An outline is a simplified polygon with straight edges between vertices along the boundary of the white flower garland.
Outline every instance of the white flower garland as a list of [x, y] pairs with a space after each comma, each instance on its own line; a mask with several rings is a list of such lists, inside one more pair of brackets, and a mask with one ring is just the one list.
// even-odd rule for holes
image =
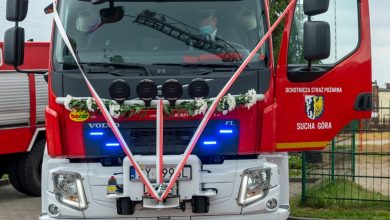
[[111, 116], [115, 118], [119, 118], [120, 114], [121, 107], [120, 105], [115, 102], [117, 101], [112, 101], [109, 106], [109, 111]]
[[72, 102], [73, 98], [72, 96], [68, 95], [65, 97], [64, 104], [64, 106], [67, 110], [72, 111], [72, 109], [70, 107], [70, 103]]
[[92, 106], [93, 105], [93, 101], [95, 101], [90, 97], [89, 97], [86, 102], [88, 110], [91, 112], [95, 112], [95, 108], [94, 110]]
[[[242, 106], [249, 109], [255, 105], [257, 101], [257, 94], [255, 90], [251, 88], [247, 93], [235, 96], [228, 94], [221, 99], [217, 107], [217, 111], [225, 115]], [[180, 111], [184, 110], [188, 112], [192, 116], [200, 115], [204, 115], [207, 111], [212, 102], [212, 99], [206, 99], [198, 98], [192, 101], [186, 101], [179, 104], [173, 107], [168, 105], [164, 105], [164, 110], [166, 114], [170, 114], [176, 111]], [[156, 107], [147, 107], [142, 105], [136, 104], [126, 104], [119, 105], [116, 101], [112, 100], [102, 99], [109, 112], [112, 117], [117, 118], [124, 116], [130, 117], [131, 116], [139, 113], [143, 110], [151, 109]], [[88, 98], [77, 98], [67, 95], [63, 103], [65, 108], [70, 111], [84, 111], [92, 113], [100, 111], [94, 99], [90, 97]]]

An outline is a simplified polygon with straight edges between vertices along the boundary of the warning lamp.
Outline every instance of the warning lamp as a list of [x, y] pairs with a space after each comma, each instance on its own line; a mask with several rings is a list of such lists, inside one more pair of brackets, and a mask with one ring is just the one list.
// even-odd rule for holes
[[209, 88], [208, 84], [205, 80], [200, 78], [197, 78], [193, 80], [192, 81], [189, 85], [188, 90], [190, 97], [195, 98], [205, 98], [208, 96], [209, 92]]
[[165, 99], [167, 99], [170, 103], [171, 106], [175, 106], [176, 100], [180, 99], [183, 93], [183, 89], [181, 84], [178, 81], [174, 79], [169, 79], [171, 80], [167, 80], [162, 86], [162, 93]]
[[151, 102], [157, 95], [157, 86], [152, 80], [146, 79], [144, 80], [143, 80], [137, 85], [136, 90], [137, 94], [140, 99], [144, 101], [145, 105], [146, 106], [150, 106]]
[[110, 97], [114, 100], [119, 104], [123, 104], [125, 100], [129, 98], [130, 96], [130, 87], [126, 81], [121, 79], [117, 79], [112, 82], [109, 88], [109, 93]]

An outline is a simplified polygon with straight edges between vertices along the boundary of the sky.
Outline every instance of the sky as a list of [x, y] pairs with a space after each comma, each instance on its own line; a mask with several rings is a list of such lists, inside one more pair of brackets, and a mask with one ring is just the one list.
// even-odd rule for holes
[[[390, 83], [390, 70], [389, 66], [390, 58], [390, 0], [369, 0], [370, 4], [371, 20], [372, 55], [372, 61], [373, 79], [378, 81], [379, 85], [384, 86], [385, 83]], [[43, 8], [52, 2], [49, 0], [29, 0], [29, 10], [27, 18], [19, 25], [26, 29], [26, 39], [34, 39], [34, 41], [48, 41], [51, 35], [52, 19], [52, 15], [45, 15], [43, 12]], [[4, 33], [6, 29], [13, 26], [13, 24], [5, 20], [5, 14], [6, 0], [0, 0], [0, 41], [2, 41]], [[345, 0], [338, 0], [341, 1]]]

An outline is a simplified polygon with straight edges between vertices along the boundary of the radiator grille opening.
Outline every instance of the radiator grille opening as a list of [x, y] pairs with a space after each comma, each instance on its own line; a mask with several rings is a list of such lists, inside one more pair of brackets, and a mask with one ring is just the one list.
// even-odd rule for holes
[[[121, 131], [124, 135], [125, 140], [134, 154], [151, 155], [155, 155], [156, 145], [156, 130], [153, 128], [148, 128], [136, 129], [122, 129]], [[194, 128], [165, 128], [163, 132], [164, 134], [164, 138], [163, 142], [164, 148], [164, 154], [182, 154], [189, 143], [196, 129]]]

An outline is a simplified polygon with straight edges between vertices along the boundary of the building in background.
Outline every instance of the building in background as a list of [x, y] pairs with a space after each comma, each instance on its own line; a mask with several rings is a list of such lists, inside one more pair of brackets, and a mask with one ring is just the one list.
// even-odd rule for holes
[[383, 120], [390, 120], [390, 83], [386, 83], [386, 87], [384, 88], [379, 88], [378, 90], [379, 114], [379, 118]]
[[378, 95], [379, 87], [377, 81], [374, 81], [372, 84], [372, 117], [373, 119], [377, 119], [379, 116], [379, 93]]
[[374, 83], [373, 81], [372, 93], [373, 91], [372, 100], [372, 104], [373, 108], [372, 113], [371, 126], [375, 127], [376, 128], [381, 129], [390, 127], [390, 83], [386, 83], [384, 87], [379, 87], [376, 81]]

